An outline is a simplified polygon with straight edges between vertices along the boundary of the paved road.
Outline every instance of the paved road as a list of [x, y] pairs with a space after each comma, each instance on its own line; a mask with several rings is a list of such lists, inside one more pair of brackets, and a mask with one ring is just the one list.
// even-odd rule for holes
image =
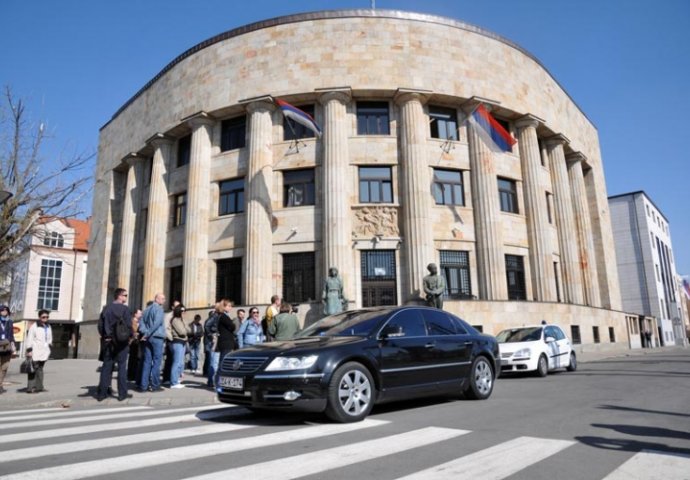
[[290, 478], [465, 479], [654, 479], [690, 479], [690, 351], [676, 350], [583, 363], [576, 373], [555, 373], [545, 378], [517, 377], [499, 379], [493, 396], [487, 401], [469, 401], [440, 398], [378, 407], [364, 423], [341, 425], [325, 422], [321, 416], [287, 415], [255, 415], [242, 408], [217, 404], [160, 406], [138, 405], [101, 405], [85, 408], [31, 408], [0, 412], [0, 474], [5, 478], [121, 479], [123, 474], [133, 478], [191, 478], [286, 479]]

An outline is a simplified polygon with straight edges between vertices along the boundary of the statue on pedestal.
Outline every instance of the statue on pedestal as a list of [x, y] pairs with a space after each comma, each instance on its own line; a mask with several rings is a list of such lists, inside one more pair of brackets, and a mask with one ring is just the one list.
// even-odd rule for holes
[[440, 309], [443, 309], [443, 297], [446, 286], [446, 283], [444, 277], [438, 274], [438, 266], [434, 263], [430, 263], [427, 267], [430, 274], [424, 277], [423, 282], [424, 291], [426, 296], [427, 305], [433, 307]]
[[344, 296], [342, 279], [338, 275], [338, 269], [334, 267], [330, 267], [328, 276], [324, 282], [322, 296], [322, 300], [324, 308], [324, 314], [329, 315], [340, 313], [342, 312], [347, 304], [347, 300]]

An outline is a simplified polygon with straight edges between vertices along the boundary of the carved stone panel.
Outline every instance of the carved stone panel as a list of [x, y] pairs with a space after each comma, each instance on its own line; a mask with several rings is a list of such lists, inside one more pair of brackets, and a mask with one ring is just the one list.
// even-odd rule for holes
[[367, 206], [354, 209], [354, 218], [353, 235], [358, 236], [369, 237], [373, 236], [392, 237], [399, 237], [400, 233], [398, 223], [398, 210], [396, 207], [384, 206]]

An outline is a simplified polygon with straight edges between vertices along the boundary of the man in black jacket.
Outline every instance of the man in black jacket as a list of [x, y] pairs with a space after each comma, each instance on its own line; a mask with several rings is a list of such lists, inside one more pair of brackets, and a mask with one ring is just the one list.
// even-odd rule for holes
[[116, 288], [114, 295], [114, 301], [103, 309], [99, 323], [99, 333], [103, 340], [103, 352], [104, 356], [96, 400], [101, 401], [105, 399], [112, 381], [113, 365], [116, 360], [118, 364], [118, 400], [122, 401], [133, 396], [127, 391], [127, 361], [129, 353], [129, 342], [117, 342], [116, 331], [118, 320], [122, 319], [128, 328], [131, 341], [132, 334], [131, 311], [126, 304], [128, 293], [124, 288]]

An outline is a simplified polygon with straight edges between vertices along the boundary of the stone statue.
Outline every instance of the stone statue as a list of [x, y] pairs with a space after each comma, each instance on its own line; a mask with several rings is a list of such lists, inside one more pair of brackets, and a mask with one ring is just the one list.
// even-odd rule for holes
[[324, 283], [322, 298], [324, 309], [324, 314], [329, 315], [336, 314], [342, 312], [347, 304], [347, 300], [344, 296], [343, 291], [343, 283], [341, 279], [338, 275], [338, 270], [334, 267], [329, 268], [329, 273]]
[[443, 297], [446, 286], [445, 280], [442, 276], [438, 274], [438, 268], [436, 264], [430, 263], [427, 267], [430, 274], [424, 277], [423, 281], [423, 285], [426, 295], [426, 299], [428, 306], [434, 307], [439, 309], [443, 309]]

